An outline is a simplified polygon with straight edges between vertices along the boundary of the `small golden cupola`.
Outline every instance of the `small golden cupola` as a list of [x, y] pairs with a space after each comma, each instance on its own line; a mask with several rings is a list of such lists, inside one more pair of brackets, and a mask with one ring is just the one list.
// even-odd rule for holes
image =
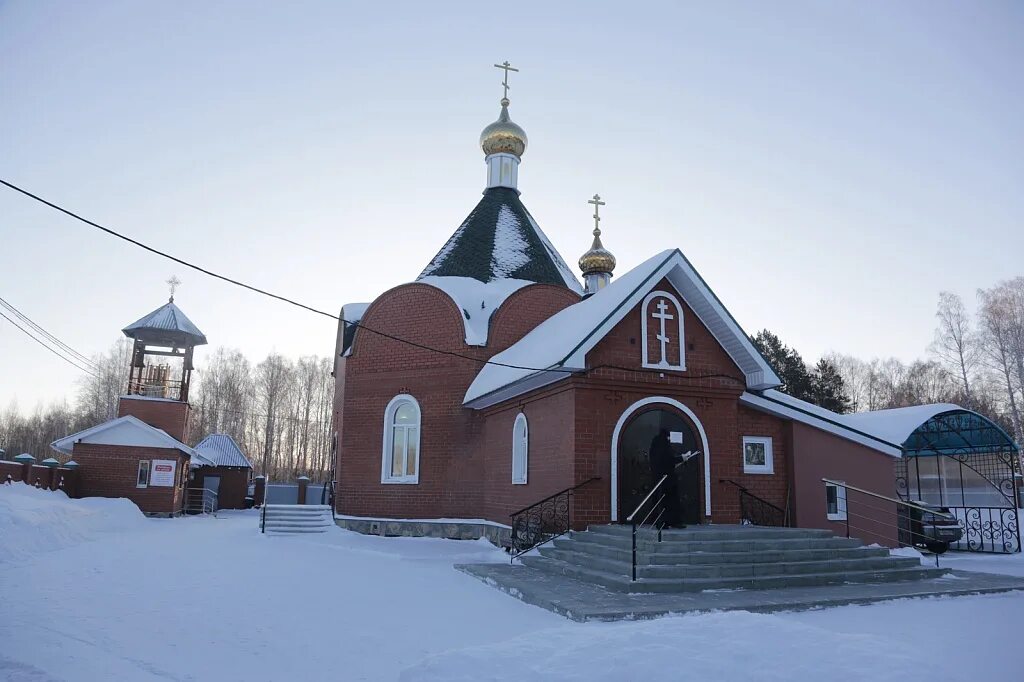
[[510, 102], [507, 96], [509, 87], [508, 82], [508, 73], [519, 71], [506, 62], [494, 66], [505, 71], [503, 83], [504, 95], [500, 102], [501, 111], [497, 120], [485, 127], [480, 136], [480, 145], [485, 155], [485, 162], [488, 167], [488, 176], [487, 187], [506, 187], [517, 190], [518, 167], [528, 143], [527, 135], [523, 129], [511, 120], [508, 110]]
[[593, 232], [594, 238], [591, 248], [580, 257], [579, 266], [582, 271], [585, 282], [585, 295], [593, 294], [608, 285], [617, 262], [614, 255], [603, 246], [601, 238], [599, 207], [606, 204], [597, 193], [588, 203], [594, 205], [594, 217], [595, 224]]

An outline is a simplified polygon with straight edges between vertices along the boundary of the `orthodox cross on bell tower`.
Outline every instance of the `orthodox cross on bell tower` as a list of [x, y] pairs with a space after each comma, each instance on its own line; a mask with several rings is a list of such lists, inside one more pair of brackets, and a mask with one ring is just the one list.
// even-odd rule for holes
[[176, 290], [180, 285], [181, 283], [180, 279], [172, 275], [172, 277], [165, 281], [169, 288], [170, 294], [169, 302], [173, 303]]
[[510, 71], [518, 73], [519, 69], [512, 67], [507, 60], [500, 64], [495, 64], [494, 67], [504, 70], [503, 87], [504, 88], [503, 101], [509, 100], [507, 96], [509, 87], [508, 80], [508, 75]]
[[599, 215], [599, 207], [606, 204], [606, 202], [602, 201], [599, 195], [595, 194], [591, 200], [588, 200], [588, 203], [594, 205], [594, 213], [593, 217], [595, 222], [594, 233], [593, 231], [594, 236], [600, 236], [601, 233], [599, 224], [601, 219]]
[[667, 334], [666, 329], [666, 321], [676, 319], [673, 315], [667, 312], [669, 308], [664, 298], [661, 298], [656, 305], [657, 312], [652, 313], [652, 317], [659, 320], [660, 324], [660, 329], [656, 337], [660, 344], [661, 359], [659, 364], [668, 365], [667, 350], [667, 346], [671, 340]]

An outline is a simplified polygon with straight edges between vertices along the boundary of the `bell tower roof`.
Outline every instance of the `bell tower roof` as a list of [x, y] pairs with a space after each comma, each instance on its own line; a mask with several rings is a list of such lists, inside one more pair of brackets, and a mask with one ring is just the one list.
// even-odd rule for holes
[[124, 328], [123, 333], [128, 337], [152, 346], [158, 346], [182, 348], [208, 344], [206, 337], [173, 301], [173, 294], [171, 299], [165, 304]]

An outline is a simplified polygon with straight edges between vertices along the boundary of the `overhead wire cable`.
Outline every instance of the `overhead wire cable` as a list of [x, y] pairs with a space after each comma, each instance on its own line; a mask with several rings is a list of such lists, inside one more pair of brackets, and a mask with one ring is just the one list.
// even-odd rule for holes
[[31, 327], [37, 332], [66, 352], [78, 361], [94, 369], [98, 368], [92, 360], [65, 343], [42, 327], [6, 300], [0, 297], [0, 305], [5, 308]]
[[34, 341], [76, 368], [96, 378], [101, 378], [94, 371], [78, 364], [68, 357], [62, 354], [52, 347], [32, 334], [9, 317], [1, 310], [0, 315], [15, 327]]
[[[618, 369], [633, 372], [662, 373], [657, 370], [624, 368], [610, 365], [603, 365], [584, 370], [556, 366], [544, 367], [535, 367], [478, 358], [455, 351], [437, 348], [365, 326], [358, 321], [354, 322], [283, 296], [217, 273], [167, 253], [91, 220], [1, 178], [0, 183], [9, 188], [77, 220], [141, 248], [147, 251], [209, 276], [298, 307], [303, 309], [347, 324], [385, 338], [427, 351], [465, 359], [483, 365], [488, 365], [534, 372], [551, 372], [572, 374], [604, 368]], [[680, 376], [675, 378], [685, 380], [696, 380], [726, 376], [737, 381], [742, 381], [736, 377], [718, 374]]]

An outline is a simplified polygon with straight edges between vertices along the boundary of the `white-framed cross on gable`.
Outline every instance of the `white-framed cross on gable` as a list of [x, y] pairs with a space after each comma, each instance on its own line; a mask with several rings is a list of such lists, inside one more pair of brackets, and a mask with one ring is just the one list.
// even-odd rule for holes
[[[669, 292], [661, 290], [651, 291], [645, 298], [641, 306], [642, 367], [678, 371], [685, 371], [684, 327], [682, 307], [676, 296]], [[654, 353], [648, 343], [650, 334], [658, 343]]]

